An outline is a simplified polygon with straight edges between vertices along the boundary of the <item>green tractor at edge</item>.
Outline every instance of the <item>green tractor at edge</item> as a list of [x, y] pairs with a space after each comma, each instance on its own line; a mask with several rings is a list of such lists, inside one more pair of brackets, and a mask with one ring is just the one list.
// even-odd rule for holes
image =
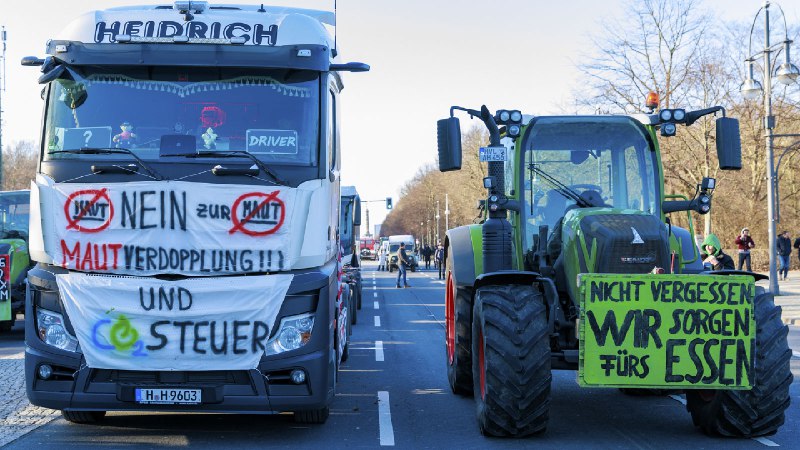
[[[485, 435], [519, 437], [543, 432], [548, 426], [552, 369], [578, 370], [581, 387], [614, 387], [631, 394], [685, 391], [688, 410], [695, 425], [710, 435], [753, 437], [774, 434], [783, 423], [792, 378], [786, 328], [771, 294], [754, 285], [759, 274], [729, 270], [713, 271], [700, 259], [689, 212], [709, 213], [716, 180], [704, 177], [691, 198], [666, 194], [659, 139], [676, 135], [678, 125], [690, 126], [705, 115], [723, 113], [716, 120], [716, 147], [721, 170], [741, 169], [739, 126], [720, 106], [694, 111], [651, 107], [647, 114], [582, 116], [525, 116], [518, 110], [476, 110], [453, 106], [449, 117], [438, 122], [439, 169], [444, 172], [461, 169], [461, 128], [454, 111], [459, 110], [481, 120], [489, 131], [490, 145], [480, 149], [481, 161], [488, 161], [487, 197], [479, 203], [484, 212], [484, 222], [447, 230], [445, 242], [446, 263], [445, 340], [448, 381], [454, 393], [475, 398], [480, 431]], [[672, 212], [689, 215], [689, 231], [670, 223]]]
[[31, 265], [27, 243], [30, 205], [30, 194], [28, 190], [0, 192], [0, 332], [9, 332], [14, 325], [16, 314], [23, 312], [25, 307], [25, 281]]

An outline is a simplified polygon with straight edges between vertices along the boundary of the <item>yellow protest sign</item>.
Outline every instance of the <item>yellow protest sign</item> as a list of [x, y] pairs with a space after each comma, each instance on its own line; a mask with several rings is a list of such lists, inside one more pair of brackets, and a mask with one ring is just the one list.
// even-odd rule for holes
[[620, 387], [700, 389], [749, 389], [753, 383], [756, 327], [753, 304], [755, 293], [754, 278], [746, 276], [588, 274], [579, 276], [580, 314], [580, 350], [579, 383], [587, 387]]

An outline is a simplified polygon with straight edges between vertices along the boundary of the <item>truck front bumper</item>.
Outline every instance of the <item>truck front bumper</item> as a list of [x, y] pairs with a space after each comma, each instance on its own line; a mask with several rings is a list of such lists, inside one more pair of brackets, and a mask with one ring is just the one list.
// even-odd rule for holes
[[[322, 409], [333, 400], [335, 369], [334, 360], [325, 356], [330, 353], [322, 350], [277, 360], [262, 360], [257, 369], [232, 371], [185, 371], [169, 372], [93, 369], [85, 366], [84, 361], [49, 353], [28, 347], [26, 351], [25, 365], [27, 394], [31, 403], [38, 406], [60, 410], [224, 412], [233, 413], [277, 413], [289, 411]], [[141, 404], [136, 402], [135, 393], [136, 388], [154, 388], [201, 389], [202, 403], [194, 405], [181, 405]], [[305, 380], [298, 384], [292, 382], [290, 375], [295, 368], [305, 371]], [[46, 380], [39, 375], [39, 367], [45, 364], [52, 368], [52, 375]], [[326, 387], [314, 390], [315, 386]]]

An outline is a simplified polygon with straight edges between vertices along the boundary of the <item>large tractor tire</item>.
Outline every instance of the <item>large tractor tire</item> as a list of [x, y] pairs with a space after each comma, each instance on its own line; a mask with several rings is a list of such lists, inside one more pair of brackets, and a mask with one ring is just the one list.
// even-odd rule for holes
[[774, 305], [774, 297], [758, 288], [755, 303], [756, 338], [755, 361], [750, 373], [754, 380], [752, 390], [725, 390], [687, 391], [687, 409], [691, 414], [694, 424], [702, 429], [706, 434], [750, 438], [775, 434], [785, 419], [784, 413], [790, 403], [789, 389], [793, 379], [790, 367], [790, 361], [792, 354], [787, 342], [788, 328], [781, 320], [781, 308]]
[[460, 395], [473, 396], [472, 359], [472, 347], [471, 340], [472, 326], [471, 322], [472, 316], [472, 292], [464, 288], [457, 288], [451, 271], [447, 271], [446, 287], [446, 358], [448, 382], [453, 393]]
[[484, 435], [511, 437], [522, 437], [545, 431], [548, 424], [551, 386], [551, 353], [549, 343], [548, 323], [542, 294], [529, 286], [513, 285], [489, 285], [476, 290], [473, 318], [472, 332], [474, 396], [477, 404], [477, 416], [480, 429]]

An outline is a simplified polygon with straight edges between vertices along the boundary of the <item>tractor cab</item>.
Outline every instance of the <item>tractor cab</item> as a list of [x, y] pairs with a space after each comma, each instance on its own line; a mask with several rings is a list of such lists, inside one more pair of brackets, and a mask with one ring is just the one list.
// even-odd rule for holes
[[637, 122], [627, 117], [577, 117], [543, 117], [532, 121], [523, 140], [524, 163], [519, 175], [523, 177], [526, 226], [526, 238], [538, 233], [538, 227], [546, 225], [552, 235], [557, 221], [564, 219], [569, 211], [580, 208], [609, 208], [638, 211], [650, 214], [658, 214], [657, 189], [657, 162], [655, 150], [647, 137], [646, 130]]

